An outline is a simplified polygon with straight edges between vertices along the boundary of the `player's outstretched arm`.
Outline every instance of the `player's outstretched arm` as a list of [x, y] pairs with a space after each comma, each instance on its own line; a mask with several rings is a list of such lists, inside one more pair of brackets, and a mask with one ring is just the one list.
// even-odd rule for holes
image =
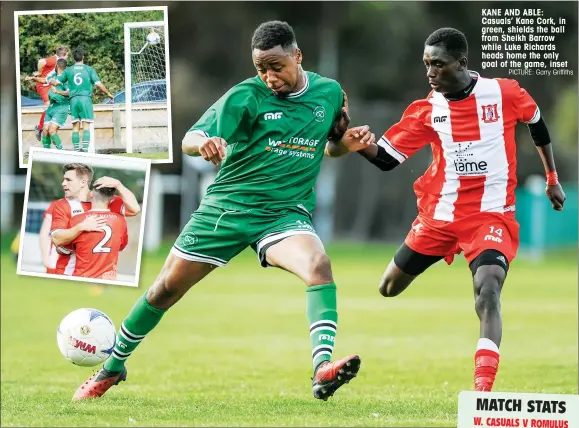
[[400, 162], [389, 154], [386, 151], [383, 147], [375, 143], [372, 143], [366, 148], [362, 150], [358, 151], [358, 153], [371, 163], [383, 171], [389, 171], [400, 165]]
[[341, 139], [338, 141], [329, 140], [326, 144], [325, 151], [325, 155], [331, 157], [338, 157], [348, 153], [362, 150], [368, 148], [370, 144], [375, 143], [376, 139], [374, 134], [367, 125], [356, 127], [346, 130]]
[[52, 232], [51, 237], [53, 244], [57, 247], [62, 247], [71, 244], [82, 232], [98, 231], [102, 231], [101, 226], [106, 224], [107, 219], [103, 217], [87, 216], [87, 218], [82, 222], [68, 229], [57, 229]]
[[94, 84], [96, 86], [111, 99], [114, 99], [114, 97], [107, 89], [102, 82], [98, 82]]
[[[558, 180], [550, 136], [549, 132], [543, 117], [541, 117], [533, 123], [527, 123], [531, 136], [541, 158], [546, 174], [547, 179], [546, 190], [546, 194], [551, 202], [553, 209], [561, 211], [566, 198], [565, 194]], [[539, 109], [535, 106], [537, 111]]]
[[216, 165], [219, 165], [226, 156], [226, 151], [227, 143], [223, 138], [217, 137], [211, 137], [209, 138], [194, 131], [193, 131], [186, 134], [182, 141], [182, 150], [184, 154], [191, 156], [202, 156], [205, 161], [210, 161]]
[[94, 189], [105, 188], [115, 188], [119, 194], [125, 206], [125, 216], [134, 216], [138, 214], [141, 210], [141, 208], [134, 193], [126, 187], [117, 179], [111, 177], [103, 176], [96, 180], [93, 185]]

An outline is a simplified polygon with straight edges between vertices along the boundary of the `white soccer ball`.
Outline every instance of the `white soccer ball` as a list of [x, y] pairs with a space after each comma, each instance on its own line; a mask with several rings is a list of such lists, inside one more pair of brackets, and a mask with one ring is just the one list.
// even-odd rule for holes
[[57, 344], [63, 356], [74, 364], [80, 366], [91, 367], [102, 363], [109, 358], [114, 348], [116, 337], [116, 331], [112, 322], [108, 316], [98, 310], [89, 308], [82, 308], [74, 311], [67, 315], [61, 322], [57, 331]]
[[151, 31], [147, 36], [146, 40], [149, 44], [154, 45], [159, 44], [161, 39], [159, 34], [154, 31]]

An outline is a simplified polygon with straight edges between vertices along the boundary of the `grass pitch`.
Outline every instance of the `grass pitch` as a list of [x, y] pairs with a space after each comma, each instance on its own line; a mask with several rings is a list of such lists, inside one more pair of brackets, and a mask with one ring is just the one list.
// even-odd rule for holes
[[[379, 296], [376, 284], [394, 249], [382, 246], [337, 245], [328, 247], [338, 286], [339, 324], [335, 356], [340, 357], [353, 352], [361, 354], [362, 366], [359, 376], [327, 402], [316, 401], [311, 394], [311, 368], [308, 327], [305, 315], [305, 287], [289, 273], [258, 267], [254, 254], [247, 251], [224, 268], [218, 269], [176, 304], [128, 360], [129, 378], [99, 400], [71, 404], [72, 393], [93, 371], [71, 365], [60, 356], [55, 340], [57, 326], [64, 315], [78, 307], [95, 307], [107, 313], [118, 326], [136, 299], [154, 279], [165, 258], [167, 247], [157, 254], [143, 255], [140, 289], [110, 286], [101, 289], [86, 284], [16, 276], [12, 257], [2, 254], [2, 356], [2, 426], [451, 426], [456, 425], [458, 391], [472, 389], [473, 357], [479, 328], [473, 302], [470, 272], [461, 258], [451, 268], [441, 263], [431, 268], [402, 295], [388, 300]], [[514, 262], [502, 298], [504, 329], [500, 368], [494, 390], [577, 394], [578, 323], [577, 252], [552, 255], [548, 261], [537, 265], [520, 259]]]

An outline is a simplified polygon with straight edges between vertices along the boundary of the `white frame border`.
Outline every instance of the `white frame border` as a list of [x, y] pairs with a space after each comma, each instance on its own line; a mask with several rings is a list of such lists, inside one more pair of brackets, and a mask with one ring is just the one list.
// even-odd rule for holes
[[[134, 11], [163, 11], [163, 19], [165, 27], [166, 77], [167, 105], [168, 125], [167, 129], [168, 133], [168, 159], [156, 160], [158, 159], [148, 159], [153, 164], [173, 164], [173, 159], [172, 122], [170, 72], [169, 36], [168, 13], [168, 6], [152, 6], [150, 7], [129, 7], [107, 8], [67, 9], [43, 10], [14, 11], [14, 18], [15, 52], [16, 74], [17, 127], [18, 133], [18, 142], [19, 168], [28, 169], [30, 158], [28, 164], [24, 163], [23, 155], [22, 126], [21, 122], [22, 112], [20, 93], [21, 84], [20, 79], [19, 32], [19, 16], [32, 15], [61, 14], [66, 13], [72, 14], [77, 13], [119, 12]], [[31, 154], [33, 148], [30, 151]]]
[[[138, 246], [137, 259], [135, 269], [135, 277], [134, 282], [116, 281], [61, 275], [33, 272], [27, 272], [22, 270], [22, 257], [28, 204], [32, 167], [27, 168], [27, 174], [23, 208], [22, 223], [21, 222], [19, 249], [17, 268], [17, 275], [29, 276], [53, 279], [62, 279], [71, 281], [86, 282], [96, 284], [103, 284], [127, 286], [139, 288], [142, 252], [144, 244], [144, 230], [145, 226], [151, 165], [151, 159], [145, 159], [79, 152], [71, 152], [72, 155], [89, 158], [108, 159], [130, 163], [137, 163], [146, 164], [145, 171], [145, 179], [143, 195], [143, 199], [141, 207], [141, 219]], [[55, 163], [59, 163], [57, 157], [63, 153], [59, 150], [32, 147], [30, 153], [29, 164], [32, 165], [34, 153], [40, 152], [51, 153], [55, 155]], [[90, 161], [85, 163], [90, 165]]]

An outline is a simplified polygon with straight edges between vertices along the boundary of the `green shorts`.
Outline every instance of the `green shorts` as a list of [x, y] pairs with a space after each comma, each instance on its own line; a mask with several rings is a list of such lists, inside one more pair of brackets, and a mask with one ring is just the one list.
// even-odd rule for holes
[[72, 122], [74, 123], [79, 121], [84, 122], [94, 122], [94, 114], [92, 101], [91, 97], [85, 96], [77, 96], [70, 99], [70, 113], [73, 119]]
[[51, 104], [46, 111], [45, 119], [45, 123], [51, 122], [56, 124], [60, 127], [64, 126], [69, 113], [69, 104]]
[[200, 206], [198, 210], [193, 213], [189, 221], [182, 230], [173, 247], [171, 253], [186, 260], [203, 262], [219, 266], [224, 266], [237, 255], [249, 246], [256, 252], [260, 263], [264, 267], [268, 266], [265, 257], [266, 250], [271, 246], [290, 236], [301, 234], [317, 235], [312, 225], [311, 216], [308, 212], [297, 210], [270, 211], [257, 209], [234, 211], [208, 206]]

